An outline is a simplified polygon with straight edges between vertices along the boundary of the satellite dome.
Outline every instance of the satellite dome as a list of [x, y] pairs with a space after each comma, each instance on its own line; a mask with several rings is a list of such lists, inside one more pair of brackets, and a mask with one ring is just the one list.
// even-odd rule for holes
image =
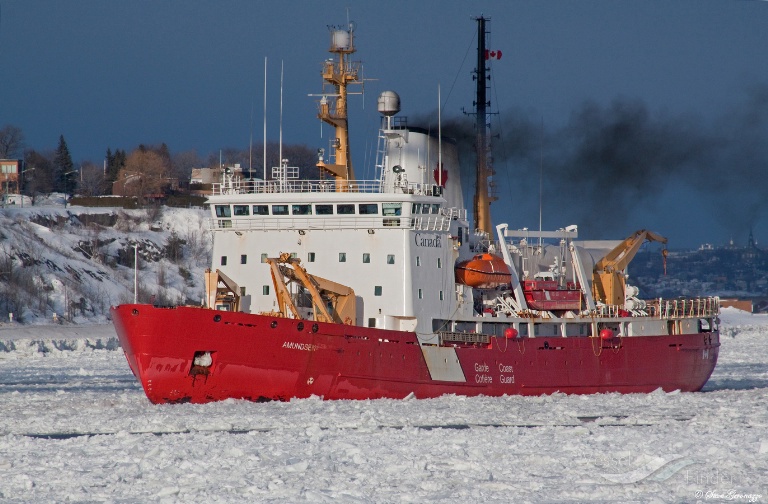
[[400, 110], [400, 99], [398, 94], [393, 91], [383, 91], [378, 98], [378, 112], [387, 117], [396, 115]]

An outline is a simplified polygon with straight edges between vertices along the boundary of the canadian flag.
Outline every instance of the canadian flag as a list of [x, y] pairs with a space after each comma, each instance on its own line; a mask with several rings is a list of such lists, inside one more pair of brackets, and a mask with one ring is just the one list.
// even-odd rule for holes
[[436, 183], [443, 187], [446, 187], [448, 176], [448, 172], [444, 169], [444, 165], [441, 163], [439, 163], [439, 169], [437, 165], [433, 173], [434, 177]]
[[488, 60], [493, 59], [500, 60], [502, 56], [502, 51], [498, 50], [486, 50], [485, 53], [485, 59]]

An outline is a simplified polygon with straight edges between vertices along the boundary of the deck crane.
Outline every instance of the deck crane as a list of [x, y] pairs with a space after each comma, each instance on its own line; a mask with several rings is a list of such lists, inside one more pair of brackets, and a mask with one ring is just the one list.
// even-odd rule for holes
[[286, 280], [299, 284], [306, 290], [312, 300], [313, 319], [316, 321], [352, 325], [356, 325], [356, 297], [353, 289], [318, 276], [309, 274], [300, 264], [300, 259], [293, 257], [288, 253], [282, 253], [278, 258], [265, 258], [271, 269], [273, 282], [275, 288], [279, 310], [275, 315], [299, 319], [303, 318], [290, 293]]
[[[642, 244], [646, 241], [653, 241], [667, 244], [667, 238], [648, 230], [638, 230], [624, 240], [595, 264], [593, 271], [592, 291], [595, 301], [610, 305], [623, 305], [625, 300], [625, 269], [635, 256]], [[663, 252], [666, 258], [666, 247]]]

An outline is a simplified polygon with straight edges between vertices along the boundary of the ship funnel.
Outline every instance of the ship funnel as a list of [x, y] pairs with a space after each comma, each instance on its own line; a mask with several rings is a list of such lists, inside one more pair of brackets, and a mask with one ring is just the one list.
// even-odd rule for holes
[[384, 91], [379, 95], [377, 102], [378, 110], [383, 116], [390, 117], [396, 115], [400, 110], [400, 97], [395, 91]]

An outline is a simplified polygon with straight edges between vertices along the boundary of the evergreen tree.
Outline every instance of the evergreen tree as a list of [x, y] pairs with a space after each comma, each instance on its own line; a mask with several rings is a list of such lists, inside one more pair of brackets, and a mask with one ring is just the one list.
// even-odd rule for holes
[[32, 149], [25, 152], [24, 156], [25, 166], [28, 170], [34, 169], [24, 176], [24, 188], [26, 193], [33, 196], [40, 193], [50, 193], [53, 189], [53, 185], [54, 177], [52, 160], [53, 152], [47, 153], [40, 153]]
[[172, 168], [172, 161], [170, 152], [167, 144], [163, 142], [157, 149], [157, 152], [163, 160], [166, 168], [169, 172]]
[[125, 167], [126, 155], [124, 150], [116, 149], [114, 155], [109, 147], [106, 154], [107, 164], [107, 170], [106, 179], [108, 192], [111, 192], [111, 186], [113, 181], [117, 180], [120, 170]]
[[74, 166], [64, 137], [61, 135], [59, 140], [59, 144], [54, 157], [54, 191], [67, 192], [74, 189], [74, 186], [69, 185], [69, 180], [74, 170]]

